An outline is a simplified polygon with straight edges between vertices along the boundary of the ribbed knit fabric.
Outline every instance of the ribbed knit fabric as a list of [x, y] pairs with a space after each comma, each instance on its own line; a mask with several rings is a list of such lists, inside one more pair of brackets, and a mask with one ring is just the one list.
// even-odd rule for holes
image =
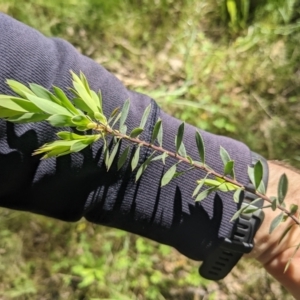
[[[59, 129], [55, 129], [45, 122], [37, 124], [16, 125], [0, 120], [0, 205], [9, 208], [28, 211], [68, 221], [75, 221], [83, 217], [92, 222], [129, 231], [175, 247], [181, 252], [192, 259], [201, 260], [225, 237], [230, 233], [233, 225], [230, 220], [237, 208], [230, 193], [214, 193], [199, 204], [191, 197], [197, 180], [204, 177], [203, 171], [191, 172], [174, 180], [167, 186], [160, 188], [160, 180], [163, 173], [176, 161], [169, 158], [165, 167], [161, 162], [155, 162], [150, 165], [137, 183], [128, 163], [118, 172], [115, 163], [108, 173], [102, 161], [102, 145], [100, 141], [92, 147], [72, 155], [40, 161], [38, 156], [31, 157], [32, 152], [43, 144], [57, 138], [55, 134]], [[5, 83], [5, 79], [13, 79], [26, 83], [34, 82], [49, 89], [53, 85], [59, 86], [70, 95], [66, 88], [71, 86], [70, 69], [77, 73], [81, 70], [87, 77], [92, 89], [102, 91], [105, 114], [110, 114], [114, 108], [122, 105], [126, 99], [130, 99], [131, 107], [127, 122], [128, 130], [138, 126], [142, 115], [148, 104], [152, 102], [152, 108], [145, 131], [141, 138], [149, 142], [153, 127], [158, 117], [162, 118], [164, 133], [163, 148], [174, 151], [174, 141], [180, 121], [162, 112], [151, 98], [147, 96], [127, 90], [118, 79], [92, 60], [80, 54], [68, 43], [62, 40], [46, 38], [38, 32], [1, 13], [0, 16], [0, 94], [12, 93]], [[248, 184], [247, 167], [251, 162], [251, 152], [245, 145], [235, 140], [201, 131], [205, 141], [207, 164], [217, 171], [222, 172], [223, 167], [219, 154], [220, 145], [224, 147], [235, 161], [236, 178], [243, 184]], [[188, 153], [194, 160], [199, 160], [195, 140], [195, 127], [186, 124], [184, 142]], [[151, 154], [147, 149], [143, 149], [140, 164]], [[178, 168], [184, 168], [181, 163]]]

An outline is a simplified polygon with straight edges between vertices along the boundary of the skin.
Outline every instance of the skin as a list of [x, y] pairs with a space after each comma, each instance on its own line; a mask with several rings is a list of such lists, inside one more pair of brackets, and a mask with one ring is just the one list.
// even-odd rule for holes
[[[265, 209], [265, 218], [255, 237], [255, 246], [251, 254], [245, 256], [257, 259], [270, 274], [275, 278], [298, 300], [300, 300], [300, 248], [297, 252], [292, 261], [289, 267], [284, 274], [284, 270], [289, 259], [293, 255], [295, 248], [300, 242], [300, 226], [294, 225], [291, 230], [278, 245], [278, 241], [282, 234], [287, 227], [294, 223], [291, 219], [281, 224], [270, 234], [269, 233], [270, 224], [274, 218], [280, 213], [277, 209], [275, 212], [270, 209]], [[300, 174], [296, 171], [290, 169], [290, 168], [280, 165], [275, 162], [268, 162], [269, 166], [269, 180], [267, 192], [267, 196], [276, 196], [278, 184], [280, 177], [284, 172], [287, 175], [289, 184], [288, 187], [288, 192], [285, 200], [286, 206], [289, 210], [290, 204], [297, 204], [299, 207], [298, 211], [295, 215], [299, 216], [300, 204]]]

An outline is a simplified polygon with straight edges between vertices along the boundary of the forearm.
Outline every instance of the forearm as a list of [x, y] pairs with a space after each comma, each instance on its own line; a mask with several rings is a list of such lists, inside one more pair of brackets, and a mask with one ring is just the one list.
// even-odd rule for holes
[[[32, 157], [32, 152], [43, 144], [55, 139], [57, 130], [45, 123], [35, 124], [10, 124], [0, 120], [0, 163], [1, 167], [0, 194], [0, 202], [2, 206], [30, 211], [55, 217], [63, 220], [74, 221], [84, 216], [91, 222], [119, 228], [136, 233], [175, 247], [190, 258], [201, 260], [226, 237], [230, 234], [233, 224], [230, 220], [237, 209], [237, 204], [233, 202], [231, 194], [222, 192], [213, 193], [199, 204], [194, 201], [192, 194], [198, 180], [207, 174], [203, 172], [190, 172], [182, 178], [176, 179], [166, 187], [160, 188], [160, 180], [163, 173], [176, 161], [170, 158], [165, 166], [159, 163], [154, 163], [149, 166], [139, 182], [135, 182], [135, 174], [131, 172], [129, 163], [119, 171], [114, 164], [108, 173], [101, 157], [102, 145], [99, 141], [90, 149], [86, 149], [79, 153], [66, 157], [41, 161], [36, 157]], [[0, 52], [4, 58], [0, 66], [0, 92], [4, 94], [12, 93], [4, 82], [8, 78], [18, 80], [25, 84], [32, 82], [39, 84], [48, 89], [53, 85], [59, 86], [70, 96], [68, 89], [71, 85], [70, 69], [77, 73], [81, 70], [86, 76], [93, 90], [102, 92], [104, 113], [108, 115], [117, 107], [121, 107], [126, 99], [130, 99], [131, 107], [127, 118], [128, 132], [134, 127], [138, 127], [144, 110], [152, 102], [152, 109], [145, 131], [141, 137], [149, 142], [153, 125], [159, 116], [162, 120], [164, 131], [163, 147], [174, 152], [174, 142], [178, 127], [181, 122], [159, 110], [152, 99], [147, 96], [127, 90], [118, 79], [92, 60], [79, 54], [71, 45], [64, 41], [46, 38], [36, 31], [6, 16], [0, 14], [1, 36]], [[228, 138], [202, 132], [206, 147], [206, 163], [218, 172], [223, 172], [223, 165], [219, 154], [220, 146], [224, 147], [236, 162], [235, 169], [237, 180], [246, 185], [249, 181], [246, 170], [251, 161], [251, 151], [243, 144]], [[199, 160], [195, 139], [196, 128], [186, 124], [184, 139], [188, 154], [195, 160]], [[140, 164], [149, 156], [148, 149], [143, 149]]]
[[[85, 217], [92, 222], [118, 228], [139, 234], [174, 247], [190, 258], [202, 260], [226, 237], [230, 235], [233, 225], [230, 220], [237, 209], [237, 204], [232, 201], [232, 194], [223, 192], [213, 193], [198, 205], [191, 196], [197, 180], [205, 176], [205, 172], [189, 173], [182, 178], [176, 179], [166, 187], [160, 188], [161, 175], [176, 161], [169, 158], [166, 166], [155, 163], [149, 166], [139, 182], [135, 182], [135, 174], [131, 172], [130, 165], [118, 171], [115, 165], [108, 173], [101, 157], [102, 143], [97, 143], [91, 148], [70, 156], [40, 162], [38, 157], [32, 157], [32, 152], [43, 144], [56, 138], [56, 130], [46, 123], [38, 124], [15, 125], [0, 121], [0, 206], [26, 210], [70, 221]], [[155, 121], [161, 117], [164, 129], [163, 147], [174, 152], [174, 141], [180, 121], [160, 111], [150, 97], [127, 90], [118, 79], [90, 59], [81, 55], [68, 43], [60, 40], [47, 39], [39, 33], [5, 16], [1, 23], [0, 13], [0, 29], [3, 33], [0, 48], [0, 52], [4, 57], [0, 66], [0, 94], [12, 93], [4, 83], [8, 77], [25, 83], [34, 82], [50, 89], [52, 85], [60, 86], [69, 95], [67, 87], [71, 86], [70, 70], [85, 73], [94, 91], [101, 90], [103, 96], [104, 114], [109, 115], [112, 110], [123, 105], [124, 101], [129, 98], [131, 107], [127, 121], [128, 131], [138, 126], [144, 110], [152, 102], [152, 109], [143, 138], [149, 142]], [[295, 267], [296, 258], [292, 263], [287, 273], [283, 274], [284, 266], [294, 249], [289, 249], [282, 252], [288, 240], [291, 246], [297, 245], [299, 234], [298, 226], [278, 247], [277, 242], [286, 225], [285, 223], [275, 230], [271, 236], [268, 232], [270, 223], [277, 214], [268, 209], [266, 213], [266, 218], [256, 236], [256, 246], [251, 256], [259, 260], [270, 273], [296, 295], [300, 276]], [[237, 180], [244, 185], [248, 185], [247, 166], [251, 164], [251, 151], [243, 144], [228, 138], [202, 132], [206, 148], [206, 163], [219, 173], [223, 173], [223, 165], [219, 155], [220, 145], [227, 150], [234, 161]], [[290, 179], [290, 187], [286, 202], [288, 207], [292, 203], [299, 203], [297, 184], [300, 176], [291, 171], [270, 163], [270, 178], [268, 186], [268, 196], [277, 195], [277, 184], [281, 174], [285, 171]], [[184, 139], [188, 154], [195, 160], [199, 160], [195, 137], [196, 128], [187, 124]], [[145, 148], [141, 154], [140, 165], [150, 154]]]
[[[269, 231], [270, 225], [272, 221], [280, 212], [278, 209], [274, 211], [270, 208], [264, 210], [265, 214], [264, 222], [258, 231], [255, 237], [255, 247], [250, 256], [255, 258], [264, 266], [266, 270], [290, 291], [296, 299], [300, 299], [300, 271], [299, 267], [300, 261], [300, 254], [298, 251], [286, 272], [284, 270], [289, 260], [292, 256], [296, 247], [300, 242], [300, 228], [296, 224], [280, 243], [278, 243], [285, 229], [295, 222], [289, 218], [286, 222], [282, 223], [269, 235]], [[287, 195], [285, 201], [288, 210], [291, 204], [293, 204], [300, 206], [300, 174], [297, 172], [274, 162], [269, 162], [269, 180], [267, 192], [267, 197], [277, 196], [277, 189], [280, 178], [282, 174], [286, 173], [289, 182]], [[298, 216], [299, 210], [296, 215]]]

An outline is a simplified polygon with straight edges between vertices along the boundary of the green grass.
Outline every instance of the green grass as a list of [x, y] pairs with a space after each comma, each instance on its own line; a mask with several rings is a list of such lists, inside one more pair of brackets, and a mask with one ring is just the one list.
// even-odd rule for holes
[[[295, 0], [234, 1], [218, 0], [156, 0], [125, 0], [103, 1], [97, 0], [33, 1], [1, 0], [0, 10], [41, 31], [48, 36], [57, 36], [67, 39], [83, 53], [91, 57], [114, 73], [130, 88], [151, 95], [165, 110], [179, 118], [211, 132], [227, 135], [244, 142], [252, 149], [271, 159], [282, 159], [300, 168], [300, 141], [299, 119], [300, 115], [299, 89], [300, 35], [300, 2]], [[197, 275], [198, 263], [191, 262], [171, 249], [138, 237], [114, 230], [90, 225], [83, 222], [76, 224], [67, 224], [32, 215], [1, 210], [0, 223], [0, 299], [11, 299], [183, 299], [260, 299], [262, 294], [267, 299], [289, 299], [284, 290], [253, 262], [242, 262], [225, 280], [218, 283], [208, 282]], [[243, 3], [249, 8], [246, 12], [238, 3]]]

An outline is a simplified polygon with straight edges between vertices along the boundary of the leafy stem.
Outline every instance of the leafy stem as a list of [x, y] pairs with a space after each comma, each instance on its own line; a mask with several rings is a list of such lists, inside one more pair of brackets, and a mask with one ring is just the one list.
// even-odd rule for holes
[[[146, 147], [152, 150], [151, 154], [139, 167], [136, 173], [136, 179], [138, 181], [151, 162], [161, 160], [165, 165], [165, 161], [169, 156], [178, 161], [166, 171], [161, 181], [161, 186], [165, 186], [173, 179], [183, 175], [187, 172], [197, 169], [206, 172], [205, 178], [199, 179], [192, 196], [195, 197], [195, 201], [202, 201], [211, 193], [216, 191], [227, 192], [234, 192], [233, 199], [239, 204], [240, 192], [249, 192], [258, 196], [254, 201], [264, 200], [270, 204], [263, 208], [271, 207], [274, 211], [278, 209], [282, 212], [271, 222], [270, 233], [281, 223], [289, 218], [293, 220], [294, 224], [300, 225], [297, 214], [298, 205], [291, 205], [290, 210], [287, 209], [284, 202], [288, 187], [288, 181], [285, 173], [281, 176], [276, 197], [267, 197], [263, 180], [264, 168], [260, 160], [254, 166], [248, 167], [248, 174], [253, 188], [244, 185], [237, 181], [235, 174], [235, 163], [224, 148], [220, 147], [220, 157], [223, 163], [223, 173], [217, 172], [205, 163], [205, 144], [200, 132], [196, 131], [195, 136], [195, 141], [199, 154], [200, 162], [194, 160], [188, 155], [183, 141], [184, 137], [185, 124], [183, 123], [179, 126], [175, 138], [175, 151], [166, 150], [163, 146], [163, 125], [160, 119], [155, 123], [150, 141], [139, 139], [144, 130], [151, 110], [151, 104], [146, 108], [140, 121], [139, 127], [134, 128], [128, 135], [126, 121], [130, 111], [130, 101], [126, 100], [122, 108], [115, 108], [108, 118], [104, 114], [102, 104], [102, 96], [100, 91], [97, 93], [90, 89], [87, 79], [81, 72], [79, 76], [72, 72], [73, 86], [70, 90], [74, 96], [70, 101], [62, 90], [57, 87], [53, 87], [52, 92], [36, 84], [29, 84], [29, 87], [14, 80], [7, 80], [8, 84], [17, 96], [5, 95], [0, 95], [0, 117], [10, 122], [19, 123], [46, 121], [56, 127], [74, 127], [79, 133], [63, 131], [57, 133], [59, 139], [44, 145], [35, 151], [34, 155], [43, 154], [42, 158], [56, 157], [80, 151], [102, 138], [103, 142], [104, 152], [104, 161], [108, 171], [117, 158], [117, 154], [120, 149], [120, 140], [127, 140], [130, 145], [137, 145], [131, 163], [131, 168], [133, 172], [138, 166], [140, 151], [140, 147]], [[127, 146], [118, 158], [117, 166], [120, 170], [128, 159], [131, 146]], [[252, 208], [244, 206], [233, 216], [232, 221], [242, 214], [247, 214]], [[177, 171], [177, 165], [182, 162], [190, 166], [182, 171]], [[109, 149], [107, 141], [108, 136], [113, 136], [113, 148]], [[281, 240], [292, 227], [291, 225], [283, 234]], [[93, 134], [86, 134], [91, 130]]]
[[[152, 150], [157, 152], [166, 153], [169, 157], [173, 157], [179, 161], [186, 163], [192, 166], [189, 170], [200, 169], [206, 172], [206, 173], [222, 179], [229, 183], [230, 183], [240, 188], [245, 191], [253, 193], [253, 189], [247, 187], [240, 183], [236, 180], [228, 177], [223, 174], [217, 172], [208, 167], [204, 164], [200, 163], [192, 162], [187, 158], [179, 155], [178, 154], [165, 149], [152, 143], [147, 142], [138, 138], [133, 138], [125, 134], [120, 133], [118, 130], [115, 130], [108, 126], [101, 125], [97, 126], [94, 130], [103, 132], [104, 131], [109, 134], [117, 138], [127, 140], [132, 143], [135, 144], [152, 149]], [[284, 213], [294, 221], [298, 225], [300, 225], [300, 221], [298, 219], [295, 215], [295, 213], [290, 211], [282, 205], [277, 205], [277, 209], [281, 210]], [[254, 192], [257, 197], [262, 199], [271, 204], [263, 208], [268, 208], [272, 207], [274, 200], [259, 192], [256, 191]]]

